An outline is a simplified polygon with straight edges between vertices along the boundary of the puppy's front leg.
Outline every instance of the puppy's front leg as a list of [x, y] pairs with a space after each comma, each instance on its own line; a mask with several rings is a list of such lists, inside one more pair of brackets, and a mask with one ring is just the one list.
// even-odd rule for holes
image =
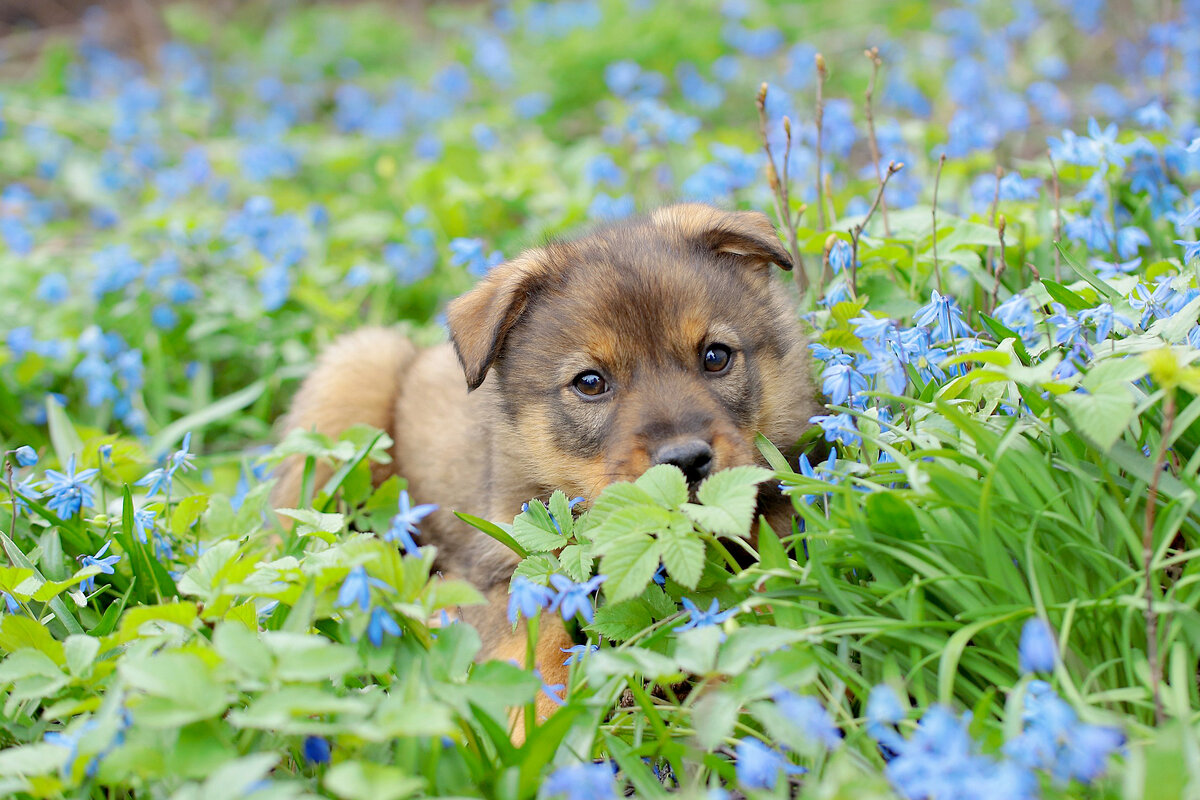
[[[462, 608], [461, 617], [478, 631], [484, 644], [479, 658], [513, 661], [523, 667], [527, 666], [527, 632], [526, 621], [521, 619], [515, 627], [507, 619], [508, 580], [491, 585], [484, 593], [488, 601], [487, 605]], [[569, 669], [563, 664], [568, 655], [562, 651], [574, 644], [558, 615], [544, 612], [538, 620], [538, 636], [534, 654], [535, 664], [545, 685], [567, 684]], [[548, 718], [558, 707], [544, 691], [537, 696], [535, 703], [536, 715], [539, 721]], [[524, 719], [519, 709], [515, 709], [513, 741], [519, 745], [524, 741]]]

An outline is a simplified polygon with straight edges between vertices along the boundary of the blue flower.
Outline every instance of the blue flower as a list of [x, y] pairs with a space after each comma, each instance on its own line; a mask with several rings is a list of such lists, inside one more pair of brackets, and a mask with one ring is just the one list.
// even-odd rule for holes
[[514, 580], [511, 587], [508, 608], [508, 618], [511, 624], [516, 624], [518, 611], [525, 619], [531, 619], [543, 608], [549, 607], [555, 596], [549, 588], [532, 582], [523, 576], [517, 576]]
[[882, 378], [889, 392], [898, 396], [903, 392], [908, 382], [908, 375], [901, 360], [892, 352], [882, 349], [874, 354], [872, 358], [861, 365], [861, 369], [863, 373], [877, 376], [876, 388], [879, 389], [878, 380]]
[[401, 635], [402, 631], [398, 624], [384, 608], [377, 606], [372, 609], [367, 628], [367, 636], [372, 645], [378, 648], [382, 645], [383, 635], [386, 634], [393, 637]]
[[[677, 628], [678, 632], [691, 629], [719, 625], [736, 615], [738, 611], [737, 606], [720, 613], [718, 600], [714, 598], [707, 610], [703, 611], [697, 607], [693, 601], [686, 597], [681, 601], [689, 617], [688, 621]], [[720, 639], [725, 640], [723, 632]]]
[[39, 459], [37, 453], [29, 445], [22, 445], [13, 451], [17, 463], [19, 467], [29, 467], [37, 464]]
[[747, 738], [738, 743], [736, 750], [736, 773], [739, 784], [746, 789], [761, 789], [772, 790], [776, 786], [781, 770], [789, 775], [806, 773], [805, 768], [792, 764], [780, 753], [768, 747], [757, 739]]
[[614, 770], [608, 761], [586, 764], [581, 763], [559, 768], [548, 776], [543, 785], [543, 789], [548, 796], [566, 795], [567, 800], [615, 800], [614, 783]]
[[1135, 327], [1135, 323], [1124, 316], [1116, 313], [1110, 303], [1103, 303], [1093, 309], [1089, 309], [1079, 312], [1078, 317], [1080, 321], [1090, 320], [1094, 323], [1096, 331], [1096, 340], [1097, 344], [1104, 341], [1113, 329], [1114, 323], [1119, 323], [1124, 327], [1131, 330]]
[[[113, 564], [117, 563], [120, 559], [120, 555], [104, 556], [111, 545], [111, 540], [106, 542], [94, 555], [84, 555], [79, 557], [79, 562], [83, 568], [94, 566], [99, 567], [102, 574], [114, 574]], [[95, 586], [95, 575], [91, 575], [80, 583], [80, 590], [86, 594], [92, 591]]]
[[389, 592], [393, 588], [381, 580], [369, 576], [363, 565], [357, 565], [350, 570], [341, 587], [336, 602], [336, 606], [341, 607], [351, 606], [357, 604], [362, 611], [366, 611], [370, 604], [370, 589], [373, 586]]
[[888, 684], [879, 684], [873, 687], [869, 695], [866, 713], [868, 725], [874, 725], [891, 726], [897, 724], [906, 718], [906, 712], [894, 690]]
[[832, 442], [839, 441], [847, 445], [856, 445], [861, 443], [861, 437], [858, 432], [853, 418], [847, 413], [832, 415], [820, 415], [811, 417], [809, 421], [819, 425], [824, 432], [826, 442]]
[[822, 374], [822, 391], [828, 396], [831, 403], [837, 405], [844, 405], [856, 395], [867, 389], [867, 379], [849, 364], [839, 363], [835, 361], [827, 366]]
[[541, 683], [541, 691], [552, 701], [557, 705], [562, 706], [566, 704], [565, 696], [567, 687], [563, 684], [548, 684], [544, 679], [540, 671], [535, 668], [534, 673]]
[[[811, 479], [824, 481], [831, 484], [836, 483], [837, 477], [836, 469], [837, 457], [836, 447], [831, 447], [828, 459], [814, 470], [806, 454], [801, 454], [798, 461], [800, 475]], [[819, 495], [808, 494], [804, 496], [804, 501], [810, 505]]]
[[164, 468], [156, 468], [148, 473], [140, 479], [135, 481], [134, 485], [147, 487], [147, 494], [152, 497], [161, 492], [167, 495], [170, 494], [173, 476], [172, 472], [168, 469]]
[[326, 764], [330, 762], [331, 758], [331, 747], [329, 741], [323, 737], [311, 735], [304, 738], [302, 746], [302, 753], [305, 760], [311, 764]]
[[1006, 743], [1004, 752], [1023, 767], [1048, 770], [1058, 783], [1076, 780], [1088, 785], [1102, 774], [1111, 755], [1125, 743], [1124, 734], [1116, 728], [1081, 723], [1072, 708], [1055, 693], [1048, 683], [1034, 679], [1027, 687], [1022, 718], [1024, 725], [1020, 735]]
[[1142, 257], [1137, 257], [1127, 261], [1119, 261], [1111, 262], [1098, 258], [1089, 258], [1089, 263], [1096, 271], [1099, 278], [1106, 280], [1136, 271], [1142, 265]]
[[425, 517], [437, 510], [438, 506], [433, 504], [423, 504], [412, 506], [407, 490], [402, 490], [399, 499], [399, 512], [393, 517], [390, 528], [384, 533], [383, 538], [388, 541], [399, 540], [403, 546], [406, 553], [411, 554], [417, 552], [419, 548], [413, 537], [419, 534], [417, 526]]
[[596, 194], [589, 206], [587, 213], [590, 219], [602, 219], [617, 220], [631, 216], [636, 210], [634, 199], [632, 195], [628, 194], [615, 198], [605, 193], [601, 192]]
[[1032, 617], [1026, 621], [1021, 632], [1019, 648], [1019, 665], [1022, 673], [1053, 671], [1057, 658], [1057, 646], [1052, 629], [1044, 620], [1038, 617]]
[[8, 613], [15, 614], [19, 612], [20, 606], [17, 600], [12, 595], [7, 592], [0, 592], [0, 595], [3, 599]]
[[936, 290], [932, 290], [930, 302], [916, 311], [914, 317], [917, 325], [928, 326], [934, 322], [933, 336], [936, 341], [947, 341], [960, 337], [967, 337], [974, 334], [962, 319], [962, 312], [954, 298], [941, 294]]
[[805, 737], [828, 750], [836, 749], [842, 742], [842, 733], [817, 698], [807, 695], [799, 696], [781, 687], [771, 696], [782, 715], [804, 733]]
[[85, 469], [76, 474], [75, 470], [76, 458], [72, 455], [64, 472], [53, 470], [46, 470], [42, 488], [49, 499], [46, 506], [63, 520], [72, 519], [83, 507], [94, 507], [94, 491], [87, 483], [98, 473], [98, 469]]
[[591, 644], [578, 644], [568, 648], [559, 648], [562, 652], [570, 654], [563, 663], [565, 667], [575, 663], [581, 663], [587, 655], [599, 650], [599, 645]]
[[1184, 251], [1183, 262], [1185, 265], [1189, 263], [1194, 259], [1200, 257], [1200, 241], [1174, 240], [1174, 243], [1183, 247]]
[[20, 514], [29, 512], [29, 506], [26, 500], [35, 500], [39, 499], [44, 495], [34, 487], [34, 475], [31, 474], [14, 487], [16, 510]]
[[194, 460], [195, 456], [189, 452], [191, 436], [191, 432], [187, 432], [184, 437], [180, 449], [172, 454], [170, 460], [170, 468], [172, 472], [179, 471], [189, 471], [195, 469]]
[[155, 523], [156, 511], [144, 508], [134, 511], [134, 527], [138, 541], [144, 544], [148, 542], [148, 533], [154, 533]]
[[565, 576], [555, 574], [550, 576], [551, 582], [557, 591], [550, 605], [550, 610], [559, 612], [564, 620], [568, 620], [579, 614], [590, 624], [594, 618], [594, 609], [590, 597], [607, 577], [603, 575], [598, 575], [583, 583], [575, 583]]

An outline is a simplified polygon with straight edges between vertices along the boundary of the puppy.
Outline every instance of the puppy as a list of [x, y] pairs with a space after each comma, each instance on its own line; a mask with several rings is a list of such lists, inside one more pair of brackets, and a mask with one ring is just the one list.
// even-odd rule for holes
[[[284, 428], [314, 430], [334, 437], [353, 423], [366, 423], [388, 431], [394, 442], [392, 464], [375, 466], [377, 483], [394, 471], [405, 478], [414, 501], [439, 505], [421, 526], [422, 541], [438, 545], [438, 567], [449, 576], [467, 578], [486, 595], [488, 606], [463, 610], [462, 616], [480, 631], [484, 657], [525, 660], [525, 634], [506, 620], [507, 589], [518, 557], [501, 544], [456, 519], [454, 510], [509, 522], [530, 498], [547, 498], [556, 489], [592, 500], [609, 483], [635, 479], [653, 464], [675, 463], [693, 486], [718, 469], [760, 462], [753, 436], [759, 431], [784, 451], [792, 447], [817, 409], [807, 347], [798, 328], [796, 310], [771, 274], [771, 263], [790, 270], [792, 261], [765, 215], [691, 204], [674, 206], [597, 231], [574, 242], [557, 242], [525, 252], [496, 268], [447, 309], [451, 344], [419, 350], [397, 332], [373, 327], [340, 338], [323, 353], [297, 394]], [[572, 644], [561, 624], [543, 620], [535, 658], [547, 683], [565, 682], [562, 648]], [[282, 463], [273, 499], [278, 508], [297, 504], [304, 461], [295, 458]], [[774, 522], [786, 524], [790, 507], [776, 492], [764, 492], [759, 508]], [[541, 697], [538, 713], [546, 716], [554, 706]], [[320, 486], [330, 473], [324, 465], [315, 485]]]

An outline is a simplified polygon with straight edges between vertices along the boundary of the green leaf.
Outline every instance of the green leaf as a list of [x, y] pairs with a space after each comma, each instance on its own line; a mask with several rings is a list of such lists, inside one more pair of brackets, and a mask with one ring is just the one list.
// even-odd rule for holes
[[310, 536], [315, 536], [329, 542], [336, 542], [337, 536], [345, 527], [345, 515], [338, 513], [324, 513], [311, 509], [292, 509], [283, 508], [275, 509], [276, 513], [293, 519], [300, 523], [296, 530], [296, 535], [301, 537]]
[[481, 518], [461, 512], [455, 512], [456, 517], [472, 526], [508, 547], [519, 556], [523, 558], [528, 556], [529, 552], [513, 539], [508, 531], [496, 524]]
[[556, 529], [547, 509], [540, 501], [533, 500], [528, 505], [528, 509], [515, 519], [512, 528], [512, 538], [528, 553], [549, 552], [562, 548], [567, 542], [564, 536]]
[[558, 562], [570, 578], [577, 583], [587, 580], [592, 575], [593, 558], [590, 552], [591, 547], [572, 544], [564, 548], [559, 555]]
[[551, 515], [558, 523], [564, 537], [570, 537], [573, 532], [574, 519], [569, 500], [561, 490], [556, 490], [552, 495], [549, 502], [549, 510]]
[[[32, 570], [35, 578], [42, 581], [46, 580], [33, 564], [8, 536], [0, 531], [0, 543], [12, 564], [17, 567]], [[54, 612], [56, 617], [66, 629], [68, 633], [77, 634], [85, 633], [75, 617], [59, 597], [54, 597], [49, 602], [50, 607]]]
[[609, 601], [614, 602], [635, 596], [640, 593], [650, 581], [658, 566], [661, 552], [660, 542], [648, 534], [635, 532], [626, 534], [606, 542], [601, 564], [601, 572], [608, 577], [604, 584], [604, 592]]
[[705, 544], [694, 531], [691, 525], [686, 523], [674, 524], [659, 533], [658, 538], [661, 545], [661, 558], [668, 574], [681, 585], [689, 589], [695, 589], [703, 571], [705, 560]]
[[865, 500], [867, 519], [873, 529], [887, 535], [910, 541], [919, 541], [922, 536], [922, 530], [914, 512], [909, 504], [903, 500], [894, 492], [883, 491], [869, 493]]
[[[707, 525], [708, 532], [728, 536], [745, 536], [748, 532], [757, 502], [758, 484], [771, 478], [774, 474], [769, 470], [755, 466], [740, 466], [714, 473], [701, 484], [697, 492], [697, 499], [710, 510], [699, 515]], [[683, 508], [694, 521], [701, 521], [697, 516], [693, 516], [695, 505], [687, 504]]]
[[518, 576], [524, 577], [533, 582], [543, 586], [549, 585], [549, 577], [559, 571], [559, 561], [553, 554], [545, 553], [530, 555], [519, 563], [514, 571], [514, 578]]
[[588, 629], [608, 639], [619, 642], [626, 641], [652, 624], [653, 620], [650, 610], [645, 602], [640, 598], [634, 598], [618, 602], [610, 602], [597, 609], [593, 623], [589, 624]]
[[1061, 303], [1072, 313], [1091, 308], [1094, 304], [1090, 303], [1082, 297], [1060, 283], [1047, 279], [1041, 281], [1051, 298]]
[[682, 471], [676, 466], [669, 464], [660, 464], [649, 469], [634, 482], [636, 486], [644, 491], [650, 497], [653, 502], [668, 508], [675, 509], [679, 507], [688, 500], [688, 487]]
[[202, 429], [211, 423], [225, 418], [255, 402], [268, 386], [267, 379], [260, 379], [240, 390], [185, 416], [166, 426], [155, 435], [147, 449], [151, 453], [160, 453], [164, 452], [182, 438], [185, 433]]
[[170, 522], [170, 530], [176, 537], [181, 536], [185, 533], [194, 525], [208, 505], [209, 497], [204, 494], [197, 494], [185, 498], [179, 502], [172, 514]]
[[1107, 452], [1124, 433], [1135, 415], [1135, 400], [1129, 387], [1119, 383], [1107, 383], [1097, 387], [1090, 394], [1072, 393], [1061, 396], [1058, 401], [1067, 409], [1073, 427], [1093, 442], [1101, 450]]
[[72, 454], [82, 458], [84, 446], [80, 437], [68, 416], [64, 407], [57, 402], [54, 398], [47, 396], [46, 401], [47, 423], [53, 448], [61, 465], [65, 467]]

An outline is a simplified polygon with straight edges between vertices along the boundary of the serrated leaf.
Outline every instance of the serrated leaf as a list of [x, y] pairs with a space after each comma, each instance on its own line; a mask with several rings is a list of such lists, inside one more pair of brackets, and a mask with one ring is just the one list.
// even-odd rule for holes
[[[536, 525], [529, 516], [524, 514], [512, 521], [512, 538], [528, 553], [548, 553], [566, 545], [566, 538], [553, 530], [547, 530]], [[544, 506], [541, 511], [546, 511]]]
[[543, 586], [549, 585], [549, 577], [559, 571], [559, 560], [553, 554], [545, 553], [530, 555], [519, 563], [514, 571], [514, 577], [521, 576], [533, 582]]
[[731, 536], [744, 536], [749, 529], [757, 500], [758, 484], [772, 477], [772, 471], [756, 466], [741, 466], [718, 472], [708, 477], [697, 490], [697, 498], [703, 505], [724, 511], [730, 523], [720, 530], [709, 530], [713, 533]]
[[564, 537], [570, 537], [573, 532], [573, 526], [574, 520], [569, 500], [561, 490], [556, 490], [552, 495], [549, 502], [549, 512], [554, 521], [558, 523], [558, 529]]
[[635, 485], [644, 491], [654, 502], [671, 509], [676, 509], [688, 500], [688, 489], [686, 480], [682, 472], [678, 467], [671, 464], [661, 464], [651, 468], [635, 481]]
[[608, 577], [604, 584], [604, 593], [611, 603], [635, 596], [640, 593], [650, 581], [659, 564], [661, 544], [653, 537], [644, 533], [629, 533], [614, 539], [607, 543], [601, 563], [601, 572]]
[[562, 550], [558, 558], [559, 563], [570, 578], [577, 583], [585, 581], [591, 576], [593, 564], [593, 558], [590, 552], [590, 547], [578, 545], [569, 545]]
[[647, 604], [652, 614], [656, 620], [665, 618], [674, 614], [678, 611], [678, 605], [657, 583], [650, 583], [642, 593], [642, 598]]
[[651, 625], [653, 620], [650, 610], [641, 598], [633, 598], [619, 602], [611, 602], [597, 609], [593, 623], [589, 624], [588, 629], [608, 639], [619, 642], [627, 640]]
[[596, 546], [597, 551], [604, 552], [611, 540], [632, 533], [649, 533], [661, 530], [670, 525], [676, 513], [655, 505], [630, 505], [610, 513], [599, 523], [588, 527], [588, 533]]
[[593, 526], [601, 523], [611, 514], [625, 509], [632, 506], [642, 506], [655, 507], [655, 500], [644, 490], [635, 484], [622, 482], [608, 485], [592, 505], [590, 515]]
[[675, 524], [661, 531], [658, 536], [661, 547], [661, 558], [667, 572], [674, 581], [689, 589], [695, 589], [703, 571], [705, 559], [705, 545], [689, 524]]

